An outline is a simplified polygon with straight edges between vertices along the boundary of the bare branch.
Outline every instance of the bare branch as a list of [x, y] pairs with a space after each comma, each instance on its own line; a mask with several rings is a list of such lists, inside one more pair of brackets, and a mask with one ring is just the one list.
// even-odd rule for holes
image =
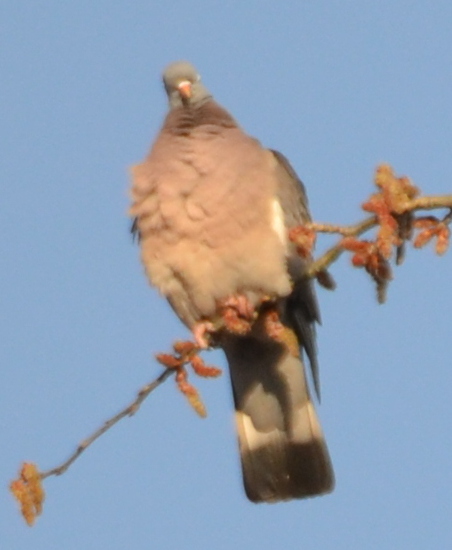
[[98, 429], [94, 432], [78, 446], [74, 453], [64, 462], [60, 465], [45, 472], [40, 473], [41, 480], [50, 476], [63, 474], [82, 453], [97, 439], [123, 418], [127, 416], [131, 416], [136, 413], [145, 399], [160, 385], [169, 377], [176, 372], [166, 368], [154, 381], [146, 385], [140, 389], [135, 400], [117, 414], [109, 419]]

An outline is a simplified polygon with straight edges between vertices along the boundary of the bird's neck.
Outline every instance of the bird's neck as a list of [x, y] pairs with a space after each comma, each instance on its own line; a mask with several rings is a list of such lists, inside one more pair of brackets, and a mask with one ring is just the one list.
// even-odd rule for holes
[[165, 126], [171, 132], [179, 135], [191, 133], [191, 131], [202, 126], [214, 126], [220, 128], [233, 128], [238, 126], [235, 120], [230, 116], [228, 112], [215, 102], [209, 99], [202, 104], [180, 106], [171, 110], [168, 115]]

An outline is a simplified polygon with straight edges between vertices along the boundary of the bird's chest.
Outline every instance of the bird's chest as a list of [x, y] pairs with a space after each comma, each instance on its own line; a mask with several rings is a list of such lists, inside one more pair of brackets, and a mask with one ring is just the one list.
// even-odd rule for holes
[[156, 214], [160, 219], [160, 226], [181, 235], [199, 231], [204, 224], [213, 225], [221, 223], [222, 214], [231, 202], [239, 202], [241, 190], [238, 184], [240, 179], [240, 171], [231, 167], [233, 160], [229, 160], [222, 148], [224, 144], [222, 139], [217, 136], [203, 136], [203, 139], [181, 139], [173, 145], [173, 150], [170, 158], [160, 159], [157, 164], [159, 168], [156, 172], [154, 191], [157, 210]]

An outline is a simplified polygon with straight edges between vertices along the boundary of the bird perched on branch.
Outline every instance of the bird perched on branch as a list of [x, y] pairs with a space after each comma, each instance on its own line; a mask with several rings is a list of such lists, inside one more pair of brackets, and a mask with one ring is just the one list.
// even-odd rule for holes
[[334, 476], [328, 451], [310, 394], [303, 364], [304, 356], [310, 361], [315, 390], [319, 392], [314, 325], [319, 319], [318, 307], [311, 281], [304, 274], [309, 258], [302, 258], [289, 238], [290, 230], [310, 220], [304, 188], [292, 167], [281, 153], [267, 149], [243, 131], [229, 113], [214, 100], [191, 64], [181, 61], [169, 65], [164, 71], [163, 80], [169, 103], [169, 111], [147, 158], [133, 169], [132, 204], [130, 212], [140, 241], [142, 261], [149, 280], [167, 299], [182, 322], [191, 329], [198, 347], [219, 346], [224, 350], [229, 366], [236, 411], [236, 420], [245, 491], [249, 499], [255, 502], [272, 502], [323, 494], [333, 490]]

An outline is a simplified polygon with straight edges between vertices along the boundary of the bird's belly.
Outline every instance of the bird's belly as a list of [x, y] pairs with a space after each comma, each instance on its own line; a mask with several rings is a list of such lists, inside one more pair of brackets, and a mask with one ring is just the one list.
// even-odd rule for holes
[[[278, 236], [271, 226], [264, 232], [261, 227], [250, 228], [229, 238], [215, 239], [215, 233], [222, 234], [227, 228], [218, 224], [211, 226], [212, 232], [204, 232], [200, 230], [194, 234], [190, 234], [185, 225], [177, 232], [177, 225], [170, 228], [165, 224], [160, 229], [153, 232], [142, 242], [143, 261], [151, 283], [157, 287], [162, 294], [168, 298], [183, 321], [190, 326], [199, 319], [212, 317], [215, 313], [219, 302], [231, 296], [244, 293], [253, 295], [257, 298], [265, 296], [279, 297], [288, 295], [291, 290], [284, 249]], [[191, 310], [191, 319], [187, 320], [181, 311]]]

